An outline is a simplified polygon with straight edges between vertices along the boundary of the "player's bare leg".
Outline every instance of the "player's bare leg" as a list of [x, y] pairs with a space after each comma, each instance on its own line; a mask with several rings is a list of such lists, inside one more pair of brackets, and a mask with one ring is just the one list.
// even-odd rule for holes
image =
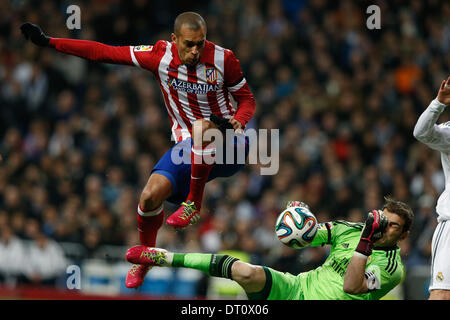
[[450, 300], [450, 290], [446, 290], [434, 289], [436, 290], [431, 290], [429, 298], [429, 300]]
[[198, 119], [193, 123], [192, 132], [193, 146], [191, 152], [191, 170], [190, 191], [185, 202], [183, 202], [179, 209], [170, 216], [167, 220], [167, 224], [180, 229], [187, 227], [189, 225], [194, 224], [199, 220], [204, 188], [212, 168], [214, 164], [209, 164], [204, 161], [204, 156], [213, 156], [215, 153], [215, 147], [213, 144], [211, 139], [204, 139], [204, 133], [210, 129], [216, 128], [216, 124], [204, 119]]
[[[154, 172], [149, 179], [141, 194], [137, 215], [137, 223], [140, 241], [142, 245], [153, 247], [156, 245], [157, 232], [162, 225], [164, 221], [163, 202], [171, 195], [171, 182], [164, 176]], [[126, 287], [131, 288], [137, 288], [142, 284], [147, 273], [150, 270], [151, 266], [142, 265], [140, 264], [134, 264], [127, 274], [126, 281]]]

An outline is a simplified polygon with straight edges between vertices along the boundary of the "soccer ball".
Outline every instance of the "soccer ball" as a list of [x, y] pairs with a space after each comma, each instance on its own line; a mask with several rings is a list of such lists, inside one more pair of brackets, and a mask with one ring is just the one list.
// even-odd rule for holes
[[286, 209], [280, 214], [276, 221], [275, 231], [279, 240], [284, 244], [292, 248], [299, 249], [308, 246], [314, 238], [318, 229], [318, 224], [316, 218], [307, 207], [294, 206]]

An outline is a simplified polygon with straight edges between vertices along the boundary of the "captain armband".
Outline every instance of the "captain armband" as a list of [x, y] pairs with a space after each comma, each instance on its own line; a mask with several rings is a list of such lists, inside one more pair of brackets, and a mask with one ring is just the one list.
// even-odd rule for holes
[[376, 275], [372, 271], [368, 270], [366, 270], [364, 275], [365, 275], [366, 280], [367, 284], [367, 287], [369, 291], [373, 291], [379, 289], [380, 289], [380, 282]]

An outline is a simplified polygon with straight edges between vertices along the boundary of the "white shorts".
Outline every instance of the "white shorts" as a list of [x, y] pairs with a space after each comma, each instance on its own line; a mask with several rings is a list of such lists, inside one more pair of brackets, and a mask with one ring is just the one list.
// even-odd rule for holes
[[446, 290], [450, 290], [450, 220], [443, 220], [438, 223], [432, 239], [432, 246], [431, 279], [429, 289], [430, 291], [436, 289]]

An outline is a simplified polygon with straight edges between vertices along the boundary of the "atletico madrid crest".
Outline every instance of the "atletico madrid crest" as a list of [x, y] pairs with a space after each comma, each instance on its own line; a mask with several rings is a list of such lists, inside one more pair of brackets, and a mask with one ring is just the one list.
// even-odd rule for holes
[[218, 74], [216, 68], [212, 67], [206, 67], [206, 72], [205, 70], [207, 82], [211, 84], [216, 84]]

